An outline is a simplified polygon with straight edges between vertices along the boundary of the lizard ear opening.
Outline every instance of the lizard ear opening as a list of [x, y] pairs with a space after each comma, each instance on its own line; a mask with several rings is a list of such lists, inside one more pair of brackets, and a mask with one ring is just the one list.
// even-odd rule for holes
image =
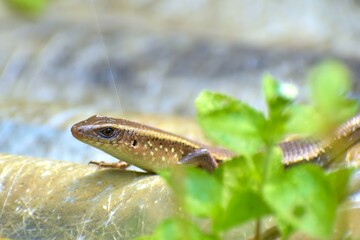
[[133, 147], [136, 147], [138, 144], [137, 140], [133, 140], [131, 143], [132, 148]]

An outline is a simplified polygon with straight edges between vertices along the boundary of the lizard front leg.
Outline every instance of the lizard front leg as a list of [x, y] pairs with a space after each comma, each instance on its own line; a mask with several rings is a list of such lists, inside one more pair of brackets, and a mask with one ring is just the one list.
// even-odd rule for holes
[[130, 164], [129, 164], [125, 162], [121, 161], [113, 163], [108, 163], [103, 161], [99, 162], [95, 161], [91, 161], [87, 164], [94, 164], [98, 166], [98, 167], [105, 168], [112, 168], [119, 169], [123, 170], [127, 168]]
[[199, 148], [188, 154], [178, 161], [178, 164], [184, 164], [196, 166], [206, 170], [209, 172], [211, 172], [216, 168], [218, 167], [218, 164], [214, 158], [207, 149], [203, 148]]

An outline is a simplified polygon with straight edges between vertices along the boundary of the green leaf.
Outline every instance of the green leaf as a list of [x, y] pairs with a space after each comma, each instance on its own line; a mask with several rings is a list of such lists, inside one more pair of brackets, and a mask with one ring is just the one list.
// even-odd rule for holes
[[231, 149], [236, 153], [249, 156], [255, 153], [264, 143], [262, 136], [262, 133], [265, 128], [266, 121], [264, 115], [245, 104], [233, 98], [217, 93], [207, 91], [203, 91], [196, 100], [195, 102], [198, 114], [198, 118], [200, 125], [208, 137], [215, 142]]
[[221, 187], [220, 183], [216, 177], [203, 170], [195, 168], [185, 168], [187, 167], [179, 168], [181, 167], [172, 170], [170, 177], [167, 173], [161, 172], [162, 175], [167, 181], [175, 192], [176, 196], [183, 205], [186, 211], [194, 216], [201, 217], [208, 217], [213, 218], [218, 215], [218, 214], [221, 209], [221, 204], [222, 194]]
[[198, 240], [214, 240], [218, 238], [211, 236], [207, 235], [200, 230], [198, 226], [184, 219], [177, 218], [173, 218], [169, 219], [163, 221], [157, 228], [152, 236], [148, 238], [143, 238], [141, 239], [162, 240], [181, 240], [185, 239]]
[[298, 93], [298, 89], [293, 85], [288, 83], [283, 83], [276, 80], [270, 75], [267, 74], [263, 76], [263, 90], [265, 98], [266, 101], [269, 107], [269, 110], [274, 111], [278, 110], [276, 109], [278, 108], [282, 108], [287, 107], [288, 103], [294, 101]]
[[348, 193], [349, 187], [349, 183], [351, 175], [353, 174], [355, 169], [349, 168], [340, 168], [329, 173], [327, 176], [328, 181], [333, 190], [333, 191], [336, 195], [336, 198], [340, 204], [346, 197]]
[[337, 126], [358, 112], [358, 102], [349, 98], [348, 95], [351, 88], [351, 78], [349, 70], [342, 63], [335, 61], [329, 60], [321, 63], [316, 66], [311, 70], [308, 78], [310, 87], [311, 97], [314, 102], [310, 105], [291, 105], [289, 113], [289, 120], [286, 124], [286, 132], [297, 133], [309, 135], [323, 134], [333, 130]]
[[267, 138], [267, 142], [277, 142], [282, 139], [287, 130], [285, 124], [289, 117], [288, 109], [297, 95], [297, 91], [296, 87], [290, 84], [284, 83], [277, 81], [269, 75], [265, 75], [263, 78], [263, 90], [268, 109], [268, 125], [266, 129], [264, 129], [264, 133], [266, 133]]
[[17, 11], [23, 14], [33, 16], [37, 15], [43, 11], [47, 5], [48, 4], [48, 0], [6, 0], [5, 2], [12, 8]]
[[[258, 187], [261, 181], [261, 171], [260, 158], [248, 159], [243, 156], [239, 156], [229, 161], [224, 163], [214, 172], [214, 176], [218, 179], [222, 186], [229, 190], [228, 194], [232, 194], [234, 189], [245, 188], [249, 188], [254, 190], [258, 189]], [[225, 193], [224, 198], [226, 199], [227, 195]], [[253, 160], [257, 160], [256, 162]]]
[[343, 64], [337, 61], [333, 60], [327, 60], [315, 66], [310, 72], [309, 77], [309, 81], [312, 93], [312, 97], [319, 106], [327, 107], [331, 107], [331, 103], [339, 98], [344, 96], [350, 89], [351, 83], [351, 75], [347, 67]]
[[267, 150], [259, 154], [260, 159], [264, 159], [262, 161], [263, 172], [261, 173], [263, 177], [263, 183], [265, 183], [270, 179], [274, 178], [276, 176], [281, 176], [283, 175], [285, 171], [283, 163], [283, 153], [280, 147], [276, 146], [273, 146], [264, 150]]
[[289, 169], [282, 177], [276, 177], [264, 185], [264, 197], [267, 203], [274, 211], [276, 216], [280, 221], [285, 222], [297, 229], [313, 236], [327, 238], [331, 235], [336, 213], [337, 201], [335, 194], [332, 187], [329, 183], [322, 169], [313, 165], [302, 165]]
[[355, 114], [358, 110], [358, 104], [356, 100], [352, 100], [347, 97], [347, 95], [351, 89], [351, 75], [349, 70], [343, 63], [333, 60], [329, 60], [321, 63], [313, 68], [309, 75], [309, 81], [311, 89], [311, 96], [315, 104], [317, 109], [328, 123], [329, 123], [330, 127], [341, 123]]
[[254, 220], [272, 213], [267, 204], [262, 198], [261, 187], [262, 183], [274, 175], [278, 176], [284, 172], [281, 162], [282, 156], [282, 151], [278, 148], [272, 148], [267, 151], [260, 152], [250, 159], [246, 159], [245, 157], [238, 157], [230, 161], [223, 164], [215, 173], [222, 185], [223, 197], [221, 202], [223, 207], [221, 214], [213, 220], [215, 231], [224, 231], [235, 226], [246, 222], [247, 221]]
[[221, 195], [221, 186], [215, 177], [202, 170], [189, 168], [185, 171], [187, 171], [187, 175], [185, 179], [185, 194], [184, 198], [185, 206], [189, 212], [196, 216], [205, 216], [212, 217], [217, 215], [220, 209]]
[[323, 117], [319, 113], [313, 106], [305, 105], [292, 105], [289, 110], [290, 117], [288, 121], [284, 124], [287, 129], [286, 132], [296, 134], [302, 134], [305, 136], [307, 136], [321, 133], [318, 131], [323, 127], [324, 123]]
[[284, 168], [282, 162], [282, 152], [280, 148], [276, 146], [268, 149], [264, 149], [250, 158], [242, 156], [239, 156], [233, 159], [222, 164], [219, 169], [216, 170], [214, 174], [217, 176], [222, 185], [228, 186], [232, 186], [236, 188], [240, 185], [241, 186], [250, 186], [253, 188], [257, 188], [265, 181], [274, 175], [280, 175], [284, 172]]
[[251, 159], [247, 159], [243, 156], [240, 156], [222, 164], [214, 173], [214, 174], [219, 180], [222, 186], [222, 191], [221, 212], [217, 217], [213, 219], [213, 229], [215, 232], [219, 232], [227, 230], [231, 228], [269, 213], [269, 209], [266, 204], [260, 199], [259, 188], [262, 180], [260, 162], [259, 158]]
[[295, 228], [290, 224], [286, 221], [282, 221], [282, 219], [278, 219], [280, 218], [276, 219], [278, 229], [281, 233], [281, 239], [289, 239], [290, 236], [295, 232]]
[[213, 220], [214, 226], [215, 231], [224, 231], [229, 229], [240, 224], [247, 222], [247, 221], [256, 219], [272, 213], [268, 206], [264, 201], [261, 196], [257, 191], [249, 189], [243, 188], [238, 189], [234, 189], [232, 195], [231, 193], [230, 198], [222, 212], [218, 217]]

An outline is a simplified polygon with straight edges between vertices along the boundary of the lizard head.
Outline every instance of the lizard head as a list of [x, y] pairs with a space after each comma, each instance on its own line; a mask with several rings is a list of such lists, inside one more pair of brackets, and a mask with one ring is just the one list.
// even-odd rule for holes
[[118, 123], [116, 123], [114, 119], [98, 115], [95, 115], [91, 117], [72, 126], [71, 131], [73, 136], [77, 139], [88, 144], [93, 145], [97, 145], [103, 143], [111, 143], [114, 139], [118, 139], [125, 132], [120, 128]]
[[80, 141], [97, 148], [115, 157], [124, 161], [131, 161], [136, 151], [139, 151], [138, 146], [138, 141], [134, 133], [133, 123], [127, 120], [122, 119], [118, 119], [97, 115], [95, 115], [83, 121], [77, 123], [72, 126], [71, 131], [73, 136]]
[[[121, 160], [134, 165], [148, 171], [153, 172], [157, 169], [168, 165], [163, 155], [165, 150], [168, 155], [174, 156], [174, 150], [171, 151], [171, 145], [168, 151], [166, 147], [163, 147], [166, 142], [171, 142], [178, 141], [179, 137], [161, 130], [138, 123], [122, 119], [118, 119], [95, 115], [72, 126], [71, 131], [73, 136], [77, 139], [85, 143], [101, 150]], [[171, 163], [176, 164], [175, 160]], [[166, 138], [162, 137], [165, 135], [167, 136]]]
[[[97, 115], [94, 116], [73, 125], [71, 129], [72, 134], [76, 139], [101, 150], [117, 158], [130, 163], [138, 155], [142, 155], [143, 151], [148, 151], [152, 146], [148, 143], [153, 135], [157, 139], [157, 135], [153, 133], [155, 129], [141, 124], [123, 119], [118, 119]], [[156, 130], [156, 133], [160, 133], [162, 130]]]

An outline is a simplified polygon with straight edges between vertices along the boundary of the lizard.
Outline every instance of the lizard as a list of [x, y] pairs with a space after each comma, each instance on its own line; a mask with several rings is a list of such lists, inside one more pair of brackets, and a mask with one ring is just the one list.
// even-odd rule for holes
[[[161, 169], [166, 168], [180, 164], [184, 164], [197, 166], [211, 172], [223, 162], [231, 159], [237, 155], [229, 150], [217, 147], [209, 146], [166, 131], [139, 123], [123, 119], [119, 119], [97, 115], [94, 116], [73, 125], [71, 129], [72, 135], [77, 139], [83, 142], [99, 149], [111, 155], [120, 160], [118, 163], [110, 163], [90, 161], [89, 163], [95, 164], [101, 167], [124, 168], [131, 164], [149, 172], [156, 172]], [[283, 165], [288, 166], [303, 162], [317, 162], [321, 165], [329, 162], [340, 155], [357, 142], [360, 138], [360, 113], [340, 126], [328, 136], [318, 140], [304, 139], [298, 139], [281, 142], [279, 145], [283, 153]]]

